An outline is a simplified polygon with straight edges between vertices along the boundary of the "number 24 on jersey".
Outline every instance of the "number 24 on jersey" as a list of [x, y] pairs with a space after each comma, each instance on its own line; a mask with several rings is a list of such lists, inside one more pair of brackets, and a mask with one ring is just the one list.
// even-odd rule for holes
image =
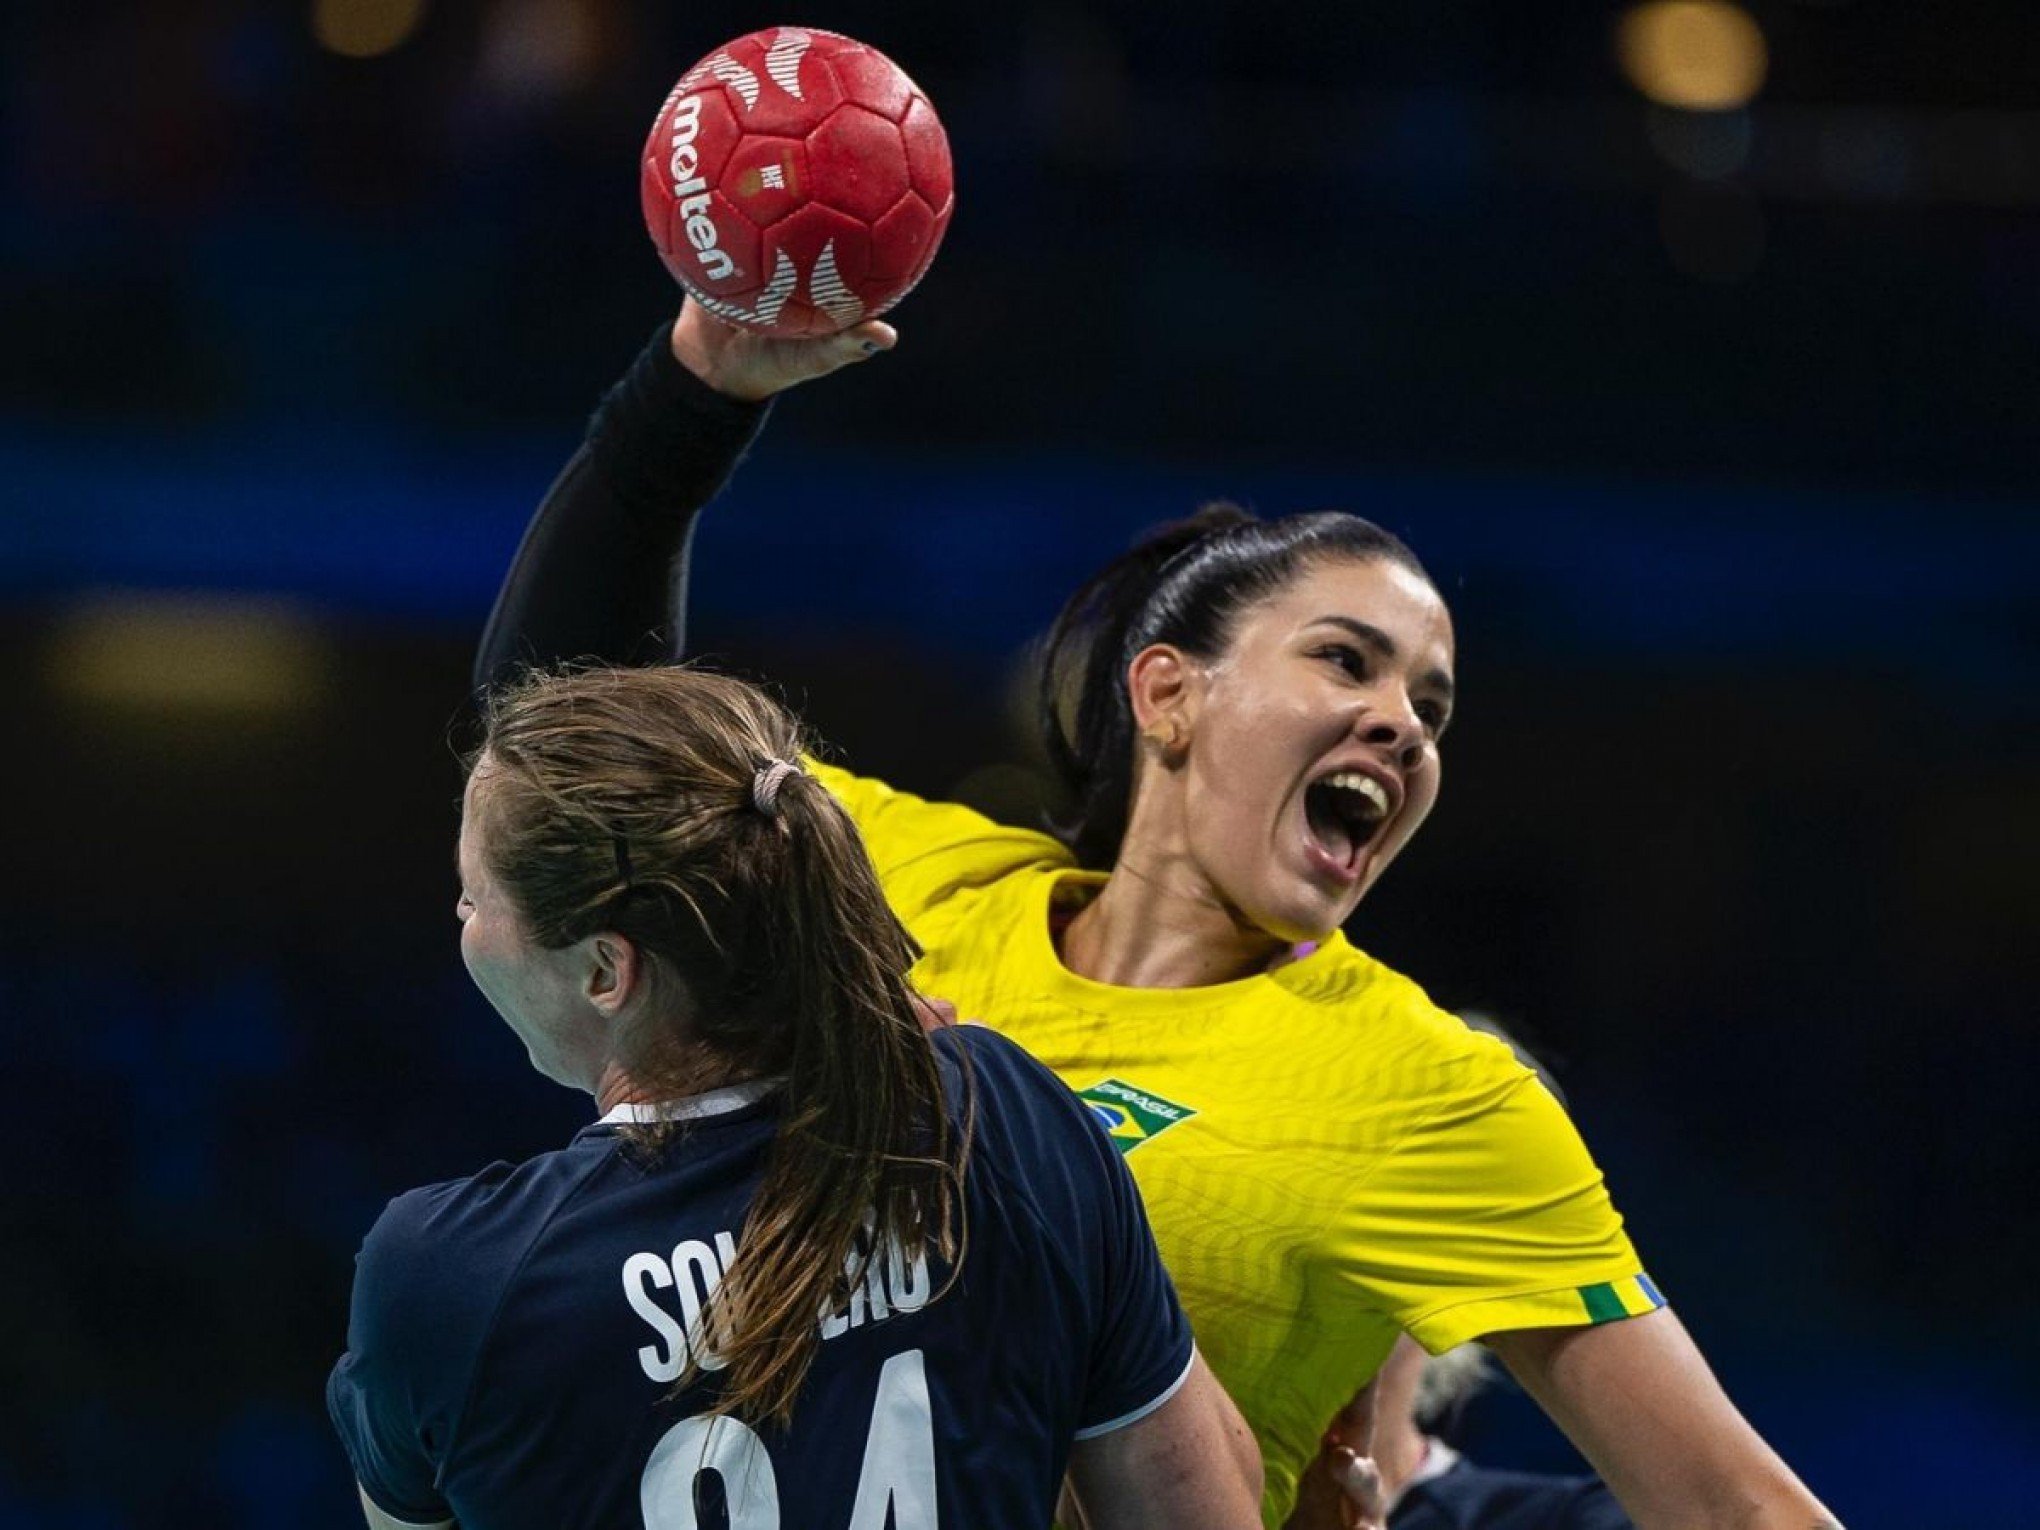
[[[641, 1480], [641, 1505], [645, 1530], [722, 1530], [702, 1517], [697, 1496], [705, 1473], [716, 1472], [723, 1484], [728, 1530], [780, 1530], [778, 1486], [771, 1460], [760, 1437], [738, 1418], [696, 1415], [673, 1425], [653, 1448]], [[890, 1357], [881, 1369], [856, 1491], [845, 1530], [886, 1530], [890, 1509], [895, 1530], [938, 1530], [932, 1414], [922, 1351], [916, 1348]]]

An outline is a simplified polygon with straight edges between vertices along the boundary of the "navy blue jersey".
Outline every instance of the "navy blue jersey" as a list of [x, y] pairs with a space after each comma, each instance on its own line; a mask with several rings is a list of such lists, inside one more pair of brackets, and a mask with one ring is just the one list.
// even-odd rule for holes
[[399, 1196], [376, 1223], [358, 1258], [347, 1349], [328, 1383], [329, 1410], [364, 1490], [389, 1515], [418, 1524], [457, 1518], [464, 1530], [567, 1530], [581, 1526], [685, 1530], [727, 1522], [732, 1530], [1039, 1529], [1049, 1523], [1072, 1439], [1124, 1426], [1167, 1399], [1188, 1371], [1192, 1340], [1122, 1160], [1090, 1113], [1053, 1076], [995, 1033], [971, 1027], [940, 1032], [935, 1043], [954, 1102], [969, 1071], [977, 1107], [963, 1204], [969, 1238], [959, 1278], [937, 1297], [945, 1271], [894, 1251], [839, 1310], [817, 1317], [822, 1340], [789, 1429], [703, 1420], [715, 1377], [668, 1402], [691, 1340], [711, 1341], [694, 1319], [732, 1257], [777, 1124], [776, 1096], [753, 1086], [700, 1097], [680, 1143], [655, 1163], [628, 1148], [611, 1123], [585, 1128], [564, 1150]]

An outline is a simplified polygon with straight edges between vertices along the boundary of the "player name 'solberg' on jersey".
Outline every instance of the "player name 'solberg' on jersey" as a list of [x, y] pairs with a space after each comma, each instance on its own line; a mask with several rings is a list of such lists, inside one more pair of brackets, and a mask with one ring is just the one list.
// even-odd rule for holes
[[[737, 1256], [735, 1235], [724, 1229], [708, 1241], [684, 1239], [667, 1254], [635, 1252], [623, 1262], [622, 1287], [631, 1308], [658, 1335], [658, 1343], [639, 1347], [636, 1357], [646, 1377], [658, 1383], [677, 1382], [691, 1357], [703, 1372], [720, 1371], [727, 1364], [705, 1329], [703, 1311]], [[932, 1281], [925, 1249], [908, 1259], [898, 1244], [889, 1242], [881, 1255], [865, 1258], [866, 1238], [853, 1248], [845, 1264], [848, 1298], [825, 1309], [818, 1318], [824, 1342], [861, 1327], [922, 1309], [932, 1296]], [[876, 1221], [867, 1215], [867, 1231]]]

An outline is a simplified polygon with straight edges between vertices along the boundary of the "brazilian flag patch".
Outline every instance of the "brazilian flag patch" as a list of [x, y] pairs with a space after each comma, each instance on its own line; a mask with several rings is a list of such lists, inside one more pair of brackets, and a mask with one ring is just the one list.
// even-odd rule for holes
[[1116, 1078], [1109, 1078], [1078, 1092], [1080, 1096], [1104, 1127], [1122, 1156], [1173, 1126], [1198, 1114], [1196, 1110], [1167, 1100]]

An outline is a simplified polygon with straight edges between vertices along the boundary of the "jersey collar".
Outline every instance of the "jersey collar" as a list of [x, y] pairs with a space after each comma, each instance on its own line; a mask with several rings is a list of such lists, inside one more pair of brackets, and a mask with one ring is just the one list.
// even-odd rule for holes
[[752, 1105], [783, 1084], [783, 1079], [768, 1078], [752, 1080], [672, 1101], [656, 1103], [623, 1102], [613, 1107], [598, 1120], [597, 1125], [649, 1125], [665, 1122], [696, 1120], [733, 1113]]
[[1241, 996], [1275, 990], [1307, 991], [1325, 975], [1338, 975], [1356, 951], [1337, 928], [1290, 962], [1224, 982], [1183, 988], [1144, 988], [1101, 983], [1076, 973], [1064, 964], [1055, 941], [1059, 915], [1103, 888], [1108, 874], [1062, 867], [1040, 878], [1031, 893], [1030, 913], [1018, 939], [1033, 948], [1027, 953], [1035, 970], [1056, 990], [1056, 998], [1088, 1014], [1106, 1012], [1127, 1018], [1178, 1017], [1190, 1009], [1216, 1008], [1236, 1002]]

